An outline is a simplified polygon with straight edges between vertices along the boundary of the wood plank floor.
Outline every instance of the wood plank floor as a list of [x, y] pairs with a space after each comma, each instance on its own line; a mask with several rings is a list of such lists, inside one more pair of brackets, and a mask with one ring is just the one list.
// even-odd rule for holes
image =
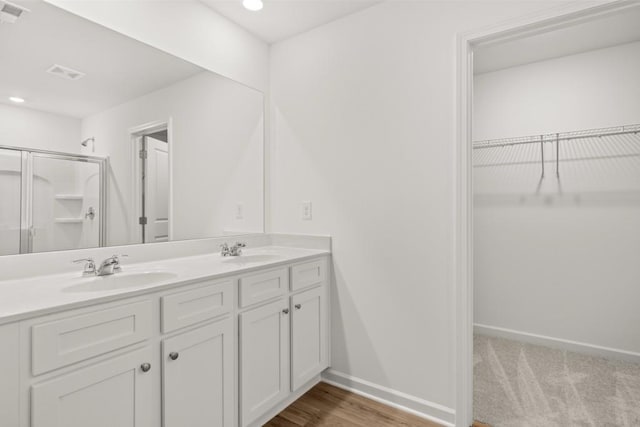
[[356, 426], [377, 427], [405, 426], [418, 427], [436, 427], [440, 425], [344, 390], [325, 383], [319, 383], [278, 415], [264, 425], [270, 427], [330, 426], [337, 427]]

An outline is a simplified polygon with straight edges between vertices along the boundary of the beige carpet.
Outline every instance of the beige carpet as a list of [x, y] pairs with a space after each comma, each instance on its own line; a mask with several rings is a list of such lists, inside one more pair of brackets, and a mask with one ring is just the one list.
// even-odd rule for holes
[[474, 339], [474, 416], [476, 420], [487, 423], [495, 427], [566, 427], [579, 426], [602, 427], [640, 427], [640, 364], [605, 359], [502, 339], [476, 335]]

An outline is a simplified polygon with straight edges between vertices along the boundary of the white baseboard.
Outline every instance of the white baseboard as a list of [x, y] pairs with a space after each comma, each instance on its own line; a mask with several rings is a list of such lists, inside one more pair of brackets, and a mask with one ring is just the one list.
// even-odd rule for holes
[[452, 409], [439, 404], [427, 401], [405, 393], [372, 383], [368, 381], [345, 374], [332, 369], [328, 369], [322, 373], [322, 381], [335, 386], [381, 403], [448, 427], [453, 427], [455, 420], [455, 411]]
[[479, 324], [474, 324], [474, 333], [495, 337], [519, 341], [531, 344], [540, 345], [552, 348], [611, 359], [622, 360], [635, 363], [640, 363], [640, 353], [611, 348], [585, 343], [562, 339], [534, 334], [503, 328]]

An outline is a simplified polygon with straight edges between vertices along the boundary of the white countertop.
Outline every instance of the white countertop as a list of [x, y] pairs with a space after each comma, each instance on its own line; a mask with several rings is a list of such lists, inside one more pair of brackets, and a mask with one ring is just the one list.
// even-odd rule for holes
[[[245, 249], [241, 257], [222, 257], [217, 253], [133, 264], [132, 259], [125, 259], [122, 263], [123, 272], [110, 276], [81, 278], [82, 266], [76, 272], [0, 281], [0, 325], [53, 312], [125, 298], [166, 289], [205, 279], [215, 279], [220, 277], [237, 275], [266, 267], [274, 267], [328, 254], [327, 250], [303, 249], [290, 247], [267, 246], [251, 249]], [[127, 275], [152, 276], [154, 273], [171, 273], [171, 278], [158, 274], [159, 280], [150, 283], [122, 286]]]

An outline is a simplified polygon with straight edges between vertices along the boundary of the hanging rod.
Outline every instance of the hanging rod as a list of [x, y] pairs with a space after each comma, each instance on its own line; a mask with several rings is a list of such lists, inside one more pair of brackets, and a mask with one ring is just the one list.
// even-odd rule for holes
[[473, 142], [473, 149], [479, 149], [500, 147], [524, 144], [536, 144], [552, 142], [567, 141], [579, 139], [621, 135], [633, 133], [640, 133], [640, 124], [594, 129], [561, 133], [554, 133], [522, 137], [477, 141]]

